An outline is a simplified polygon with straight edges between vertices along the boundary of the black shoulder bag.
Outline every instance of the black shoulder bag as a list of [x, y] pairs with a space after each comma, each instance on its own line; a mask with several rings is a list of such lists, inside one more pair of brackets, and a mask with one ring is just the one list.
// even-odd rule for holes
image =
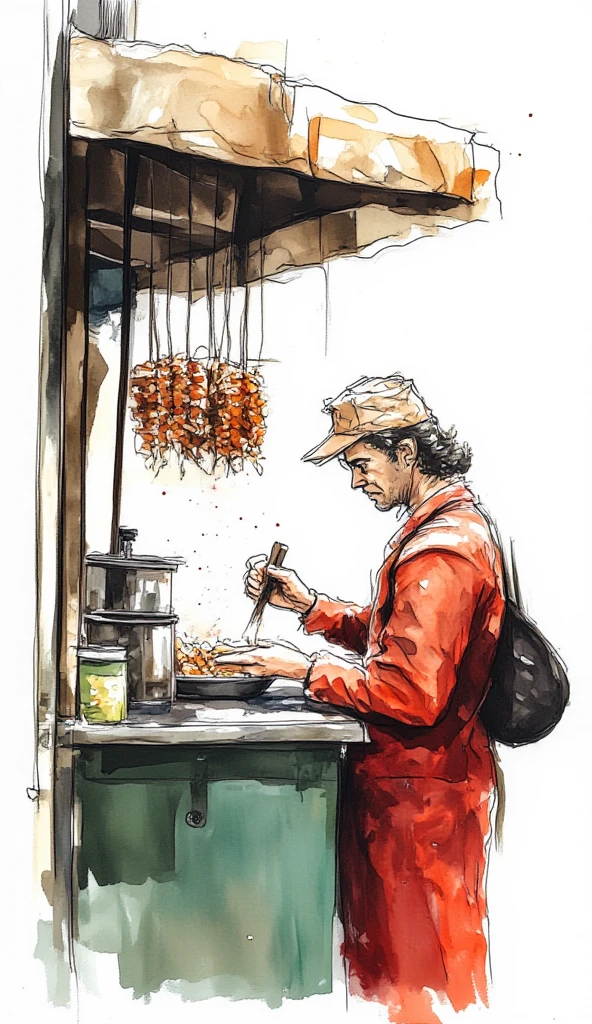
[[507, 565], [506, 555], [501, 545], [504, 585], [506, 604], [499, 640], [491, 674], [492, 683], [480, 711], [481, 719], [491, 738], [505, 745], [514, 747], [536, 742], [549, 734], [559, 722], [569, 701], [569, 684], [564, 664], [558, 654], [536, 626], [526, 615], [523, 606], [513, 548], [511, 543], [511, 566]]

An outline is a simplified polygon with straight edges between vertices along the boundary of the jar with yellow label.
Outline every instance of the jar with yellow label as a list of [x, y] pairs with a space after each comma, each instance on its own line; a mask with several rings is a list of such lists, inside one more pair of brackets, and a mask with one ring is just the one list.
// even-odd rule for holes
[[78, 649], [79, 704], [81, 717], [90, 723], [117, 723], [123, 721], [127, 714], [127, 675], [126, 650], [121, 647], [89, 646]]

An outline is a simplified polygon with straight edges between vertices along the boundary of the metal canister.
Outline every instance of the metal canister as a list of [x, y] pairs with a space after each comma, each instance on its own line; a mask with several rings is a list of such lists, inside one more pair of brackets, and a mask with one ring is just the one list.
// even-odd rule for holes
[[122, 649], [127, 653], [128, 671], [128, 700], [130, 710], [153, 713], [169, 711], [175, 696], [174, 652], [174, 628], [178, 618], [172, 615], [154, 614], [137, 616], [124, 612], [99, 612], [85, 616], [85, 629], [90, 645]]
[[81, 716], [90, 723], [119, 723], [127, 717], [127, 653], [123, 647], [87, 646], [78, 649], [79, 706]]

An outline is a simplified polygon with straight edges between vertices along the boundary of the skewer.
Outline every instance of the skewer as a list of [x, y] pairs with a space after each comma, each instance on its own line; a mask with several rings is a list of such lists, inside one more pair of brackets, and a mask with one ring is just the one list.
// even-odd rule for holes
[[[261, 591], [248, 624], [242, 638], [250, 645], [256, 645], [258, 633], [261, 625], [264, 610], [273, 592], [274, 581], [270, 578], [266, 574]], [[287, 545], [277, 542], [273, 544], [270, 556], [265, 567], [280, 567], [283, 563], [288, 550]]]

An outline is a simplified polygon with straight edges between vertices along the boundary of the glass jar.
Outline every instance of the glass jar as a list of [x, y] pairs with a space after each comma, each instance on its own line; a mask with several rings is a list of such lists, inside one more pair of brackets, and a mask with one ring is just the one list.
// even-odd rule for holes
[[79, 708], [81, 717], [90, 723], [114, 724], [123, 721], [127, 714], [127, 674], [126, 651], [121, 647], [97, 646], [89, 646], [78, 649]]
[[128, 673], [128, 701], [130, 709], [153, 711], [170, 709], [174, 696], [174, 626], [177, 621], [177, 616], [154, 615], [150, 616], [135, 616], [123, 613], [93, 613], [85, 616], [85, 629], [90, 644], [123, 648], [127, 657]]

